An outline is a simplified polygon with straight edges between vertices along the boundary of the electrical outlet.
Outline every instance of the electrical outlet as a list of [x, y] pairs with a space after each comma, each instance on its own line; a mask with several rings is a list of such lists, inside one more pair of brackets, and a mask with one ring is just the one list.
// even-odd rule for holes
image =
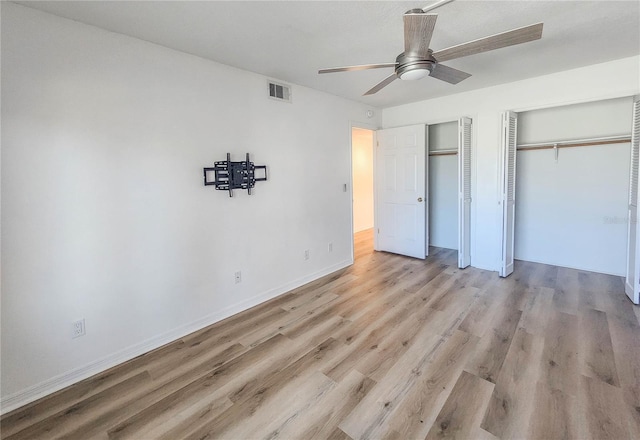
[[309, 250], [305, 250], [304, 253], [304, 260], [309, 260], [310, 258], [310, 252]]
[[236, 284], [241, 283], [242, 280], [241, 271], [237, 271], [236, 273], [235, 271], [235, 282]]
[[328, 252], [330, 252], [330, 254], [333, 250], [333, 244], [334, 243], [330, 242], [328, 244]]
[[85, 319], [83, 318], [72, 323], [72, 338], [75, 338], [86, 335], [85, 328]]

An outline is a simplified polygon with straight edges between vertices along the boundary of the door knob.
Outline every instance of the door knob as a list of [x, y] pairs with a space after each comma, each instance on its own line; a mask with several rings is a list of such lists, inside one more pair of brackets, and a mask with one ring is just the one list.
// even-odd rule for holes
[[422, 202], [423, 200], [422, 196], [421, 198], [420, 196], [417, 200], [418, 202]]

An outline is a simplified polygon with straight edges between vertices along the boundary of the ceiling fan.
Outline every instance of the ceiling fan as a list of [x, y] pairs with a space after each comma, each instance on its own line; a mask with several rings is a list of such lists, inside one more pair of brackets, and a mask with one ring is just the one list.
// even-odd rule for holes
[[[542, 35], [543, 23], [539, 23], [515, 29], [464, 43], [433, 52], [429, 47], [438, 14], [427, 14], [434, 6], [421, 9], [413, 9], [406, 12], [403, 17], [404, 23], [404, 52], [397, 56], [396, 61], [391, 63], [360, 65], [322, 69], [317, 72], [321, 74], [329, 73], [384, 68], [394, 68], [394, 72], [363, 94], [370, 95], [374, 94], [398, 78], [405, 80], [415, 80], [428, 76], [453, 84], [456, 84], [471, 76], [470, 74], [447, 66], [441, 62], [540, 39]], [[444, 2], [438, 2], [438, 6]]]

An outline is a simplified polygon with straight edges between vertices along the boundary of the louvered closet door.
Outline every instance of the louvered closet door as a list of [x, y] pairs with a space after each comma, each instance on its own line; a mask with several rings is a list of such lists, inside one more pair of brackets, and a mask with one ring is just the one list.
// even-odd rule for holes
[[470, 235], [471, 213], [471, 148], [472, 122], [470, 118], [463, 117], [459, 120], [458, 127], [458, 175], [459, 179], [458, 186], [459, 200], [458, 223], [458, 260], [459, 268], [464, 268], [470, 265], [471, 261], [470, 250], [471, 246]]
[[517, 114], [513, 112], [507, 112], [503, 113], [502, 130], [503, 135], [501, 153], [501, 196], [502, 218], [502, 258], [500, 270], [500, 276], [505, 277], [511, 274], [514, 268], [514, 243], [515, 209], [516, 148], [517, 134]]
[[626, 295], [636, 304], [640, 304], [640, 260], [639, 256], [640, 246], [638, 242], [640, 238], [638, 227], [638, 195], [640, 159], [640, 101], [636, 100], [633, 107], [633, 126], [632, 133], [630, 175], [628, 230], [627, 268], [626, 272], [625, 287]]

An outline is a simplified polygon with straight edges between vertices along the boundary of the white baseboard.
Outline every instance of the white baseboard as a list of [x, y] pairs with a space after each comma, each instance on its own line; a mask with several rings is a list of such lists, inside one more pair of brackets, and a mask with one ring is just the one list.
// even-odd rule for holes
[[568, 265], [561, 262], [546, 261], [542, 261], [535, 259], [514, 257], [514, 260], [518, 261], [522, 261], [553, 266], [583, 271], [623, 277], [625, 277], [625, 273], [610, 272], [608, 271], [606, 272], [598, 268], [579, 266], [581, 265]]
[[18, 408], [106, 370], [185, 336], [259, 304], [274, 298], [300, 286], [353, 264], [353, 260], [345, 260], [341, 262], [316, 272], [261, 293], [238, 303], [162, 334], [151, 338], [75, 369], [69, 371], [0, 399], [0, 414], [5, 414]]

